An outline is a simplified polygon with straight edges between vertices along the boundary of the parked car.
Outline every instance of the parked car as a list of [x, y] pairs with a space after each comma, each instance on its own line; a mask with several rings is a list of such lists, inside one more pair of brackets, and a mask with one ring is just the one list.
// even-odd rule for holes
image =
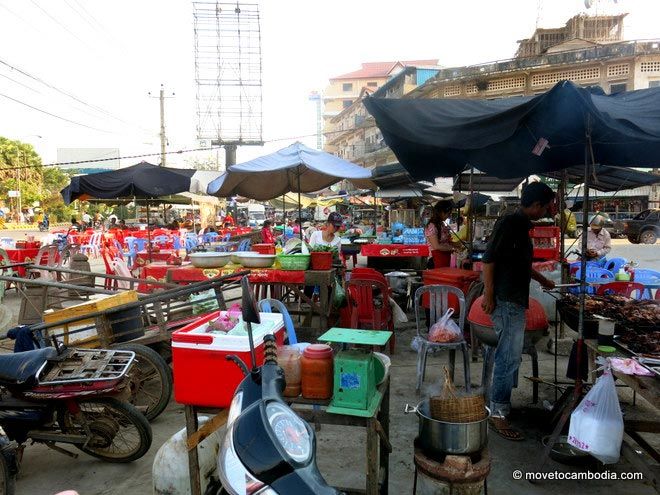
[[614, 230], [617, 236], [621, 237], [625, 237], [625, 221], [632, 219], [636, 214], [635, 212], [620, 212], [616, 213], [609, 213], [609, 215], [614, 224]]
[[[596, 215], [600, 216], [604, 218], [604, 222], [603, 227], [609, 232], [612, 237], [617, 237], [623, 233], [622, 229], [618, 234], [616, 229], [615, 224], [607, 213], [601, 212], [591, 212], [589, 215], [589, 223], [592, 222]], [[574, 212], [573, 214], [576, 220], [576, 229], [574, 235], [575, 238], [579, 238], [582, 234], [583, 222], [583, 212]]]
[[624, 232], [629, 241], [634, 244], [655, 244], [660, 234], [660, 209], [649, 209], [637, 214], [634, 218], [624, 222]]

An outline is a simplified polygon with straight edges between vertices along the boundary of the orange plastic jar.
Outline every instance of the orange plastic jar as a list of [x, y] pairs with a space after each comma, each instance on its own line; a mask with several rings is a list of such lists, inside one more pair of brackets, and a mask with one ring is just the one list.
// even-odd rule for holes
[[302, 379], [302, 394], [304, 398], [313, 399], [331, 399], [333, 392], [333, 352], [330, 346], [323, 344], [311, 344], [304, 351], [301, 359]]

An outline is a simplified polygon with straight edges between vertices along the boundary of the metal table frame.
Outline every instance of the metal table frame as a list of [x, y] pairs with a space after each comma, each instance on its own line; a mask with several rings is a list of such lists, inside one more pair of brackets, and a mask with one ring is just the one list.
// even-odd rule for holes
[[[376, 416], [368, 418], [327, 413], [327, 407], [330, 401], [309, 400], [301, 397], [295, 398], [285, 398], [298, 415], [312, 424], [324, 424], [366, 428], [366, 450], [367, 468], [365, 489], [347, 488], [337, 488], [348, 494], [387, 495], [389, 480], [389, 454], [393, 451], [389, 439], [390, 376], [388, 376], [379, 386], [382, 396]], [[185, 409], [189, 471], [191, 491], [191, 495], [202, 495], [197, 445], [225, 424], [229, 409], [215, 410], [215, 415], [200, 428], [198, 422], [198, 414], [210, 410], [188, 404]]]

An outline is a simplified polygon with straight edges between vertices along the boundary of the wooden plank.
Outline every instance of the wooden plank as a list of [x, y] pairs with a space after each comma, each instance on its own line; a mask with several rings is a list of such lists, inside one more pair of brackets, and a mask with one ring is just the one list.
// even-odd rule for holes
[[366, 456], [367, 463], [366, 482], [366, 491], [367, 495], [378, 495], [379, 489], [379, 438], [376, 429], [376, 418], [368, 418], [367, 423]]
[[223, 409], [217, 414], [194, 432], [193, 434], [189, 434], [187, 438], [187, 447], [189, 451], [195, 448], [206, 438], [223, 426], [227, 420], [229, 409]]
[[624, 422], [624, 427], [626, 431], [630, 430], [631, 431], [643, 432], [652, 433], [660, 433], [660, 424], [658, 421], [636, 420], [629, 420], [625, 419]]
[[659, 482], [660, 478], [660, 472], [656, 466], [651, 466], [647, 463], [642, 455], [638, 454], [636, 450], [630, 445], [629, 437], [625, 435], [621, 451], [623, 457], [639, 472], [643, 473], [644, 478], [644, 482], [649, 483], [660, 494], [660, 486]]
[[650, 445], [640, 434], [635, 431], [625, 430], [628, 436], [630, 436], [638, 445], [644, 449], [644, 451], [654, 459], [656, 463], [660, 463], [660, 455], [657, 450]]
[[[201, 486], [199, 462], [197, 449], [196, 447], [188, 450], [188, 459], [191, 495], [202, 495]], [[186, 427], [188, 439], [198, 430], [198, 421], [196, 412], [194, 406], [185, 406]]]

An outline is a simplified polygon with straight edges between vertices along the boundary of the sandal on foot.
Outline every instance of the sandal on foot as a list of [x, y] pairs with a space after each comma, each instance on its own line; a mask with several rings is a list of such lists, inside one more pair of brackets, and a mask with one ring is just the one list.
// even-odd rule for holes
[[489, 424], [492, 430], [493, 430], [504, 439], [512, 441], [522, 441], [526, 438], [518, 431], [512, 428], [511, 427], [506, 419], [507, 418], [494, 417], [490, 417]]

